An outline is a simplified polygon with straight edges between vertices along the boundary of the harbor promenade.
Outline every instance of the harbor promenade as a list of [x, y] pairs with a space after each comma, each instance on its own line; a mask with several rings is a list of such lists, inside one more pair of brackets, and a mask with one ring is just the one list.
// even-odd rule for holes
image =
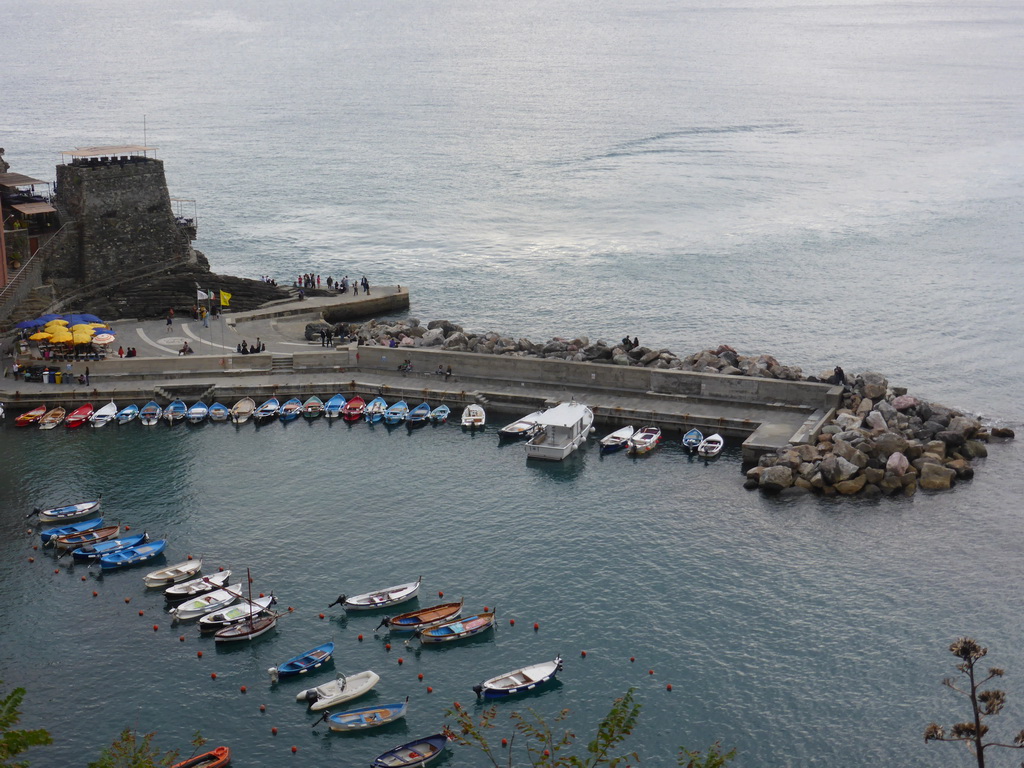
[[[381, 286], [369, 297], [342, 296], [280, 302], [249, 312], [223, 315], [204, 324], [190, 318], [175, 318], [168, 327], [165, 320], [120, 320], [111, 324], [118, 338], [105, 359], [69, 363], [58, 363], [62, 383], [0, 380], [0, 397], [12, 413], [41, 404], [71, 406], [87, 402], [143, 403], [152, 399], [164, 404], [173, 399], [219, 401], [229, 406], [239, 398], [298, 397], [342, 395], [383, 396], [389, 401], [446, 403], [456, 410], [471, 402], [483, 404], [490, 414], [502, 418], [519, 415], [574, 398], [591, 406], [600, 429], [657, 423], [671, 440], [693, 427], [743, 442], [743, 457], [748, 463], [761, 454], [792, 443], [810, 441], [839, 402], [839, 388], [819, 383], [763, 379], [534, 358], [488, 355], [431, 348], [388, 347], [340, 344], [327, 347], [303, 337], [306, 324], [320, 319], [323, 313], [366, 316], [366, 302], [397, 292], [397, 286]], [[235, 351], [244, 339], [250, 346], [258, 341], [266, 346], [265, 353], [242, 355]], [[138, 357], [121, 359], [116, 353], [118, 347], [135, 347]], [[413, 363], [411, 373], [397, 369], [405, 359]], [[185, 342], [196, 352], [188, 355], [178, 354]], [[88, 366], [89, 384], [78, 383]], [[452, 374], [436, 373], [451, 366]]]

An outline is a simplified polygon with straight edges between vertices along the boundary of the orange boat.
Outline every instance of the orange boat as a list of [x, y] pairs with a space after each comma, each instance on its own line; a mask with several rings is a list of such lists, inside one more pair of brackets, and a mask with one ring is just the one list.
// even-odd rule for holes
[[16, 427], [26, 427], [38, 422], [47, 411], [46, 405], [41, 405], [17, 417], [14, 422]]
[[231, 756], [229, 747], [223, 746], [219, 746], [213, 750], [181, 762], [175, 764], [172, 768], [218, 768], [229, 765]]

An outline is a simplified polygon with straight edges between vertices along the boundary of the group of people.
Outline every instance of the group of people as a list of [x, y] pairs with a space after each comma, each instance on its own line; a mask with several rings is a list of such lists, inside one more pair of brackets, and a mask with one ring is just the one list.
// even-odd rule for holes
[[127, 349], [122, 346], [120, 346], [118, 350], [118, 356], [121, 358], [131, 358], [137, 356], [137, 350], [133, 347], [128, 347]]
[[321, 276], [313, 273], [306, 273], [299, 276], [294, 285], [300, 289], [300, 293], [303, 297], [305, 290], [320, 289], [324, 283], [327, 290], [346, 294], [351, 286], [354, 294], [358, 294], [361, 286], [364, 293], [368, 295], [370, 291], [370, 284], [365, 275], [360, 279], [351, 281], [347, 275], [340, 280], [335, 280], [332, 276], [328, 276], [322, 284]]
[[246, 339], [236, 346], [236, 351], [240, 354], [254, 354], [266, 351], [265, 343], [262, 342], [258, 336], [256, 342], [250, 347]]
[[634, 337], [631, 341], [627, 334], [621, 341], [622, 346], [627, 352], [631, 350], [640, 346], [639, 342], [638, 337]]
[[276, 286], [277, 284], [276, 279], [272, 278], [268, 275], [261, 275], [260, 280], [266, 284]]
[[329, 328], [327, 329], [321, 329], [319, 333], [321, 341], [321, 345], [326, 347], [328, 346], [332, 346], [334, 337], [334, 333], [333, 329]]

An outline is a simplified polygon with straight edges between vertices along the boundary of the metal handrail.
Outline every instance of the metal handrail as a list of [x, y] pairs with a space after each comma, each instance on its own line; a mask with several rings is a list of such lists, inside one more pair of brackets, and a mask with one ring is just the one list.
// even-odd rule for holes
[[67, 227], [74, 222], [69, 222], [62, 225], [41, 248], [36, 251], [14, 275], [10, 280], [7, 285], [0, 289], [0, 304], [2, 304], [5, 298], [9, 293], [14, 293], [10, 289], [15, 288], [16, 284], [39, 257], [44, 255], [55, 246], [53, 244], [62, 238], [62, 234]]

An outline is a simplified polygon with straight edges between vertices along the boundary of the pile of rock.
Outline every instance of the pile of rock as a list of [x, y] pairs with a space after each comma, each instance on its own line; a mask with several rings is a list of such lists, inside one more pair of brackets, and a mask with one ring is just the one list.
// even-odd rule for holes
[[879, 374], [869, 372], [858, 376], [845, 389], [842, 409], [838, 410], [833, 421], [822, 429], [815, 444], [792, 446], [762, 457], [758, 465], [748, 471], [745, 487], [758, 488], [769, 493], [807, 493], [875, 496], [896, 494], [913, 495], [918, 489], [941, 490], [952, 488], [956, 481], [973, 478], [972, 460], [987, 456], [986, 444], [991, 437], [1013, 438], [1013, 430], [995, 428], [989, 431], [976, 419], [964, 413], [908, 395], [905, 389], [889, 387], [887, 380]]

